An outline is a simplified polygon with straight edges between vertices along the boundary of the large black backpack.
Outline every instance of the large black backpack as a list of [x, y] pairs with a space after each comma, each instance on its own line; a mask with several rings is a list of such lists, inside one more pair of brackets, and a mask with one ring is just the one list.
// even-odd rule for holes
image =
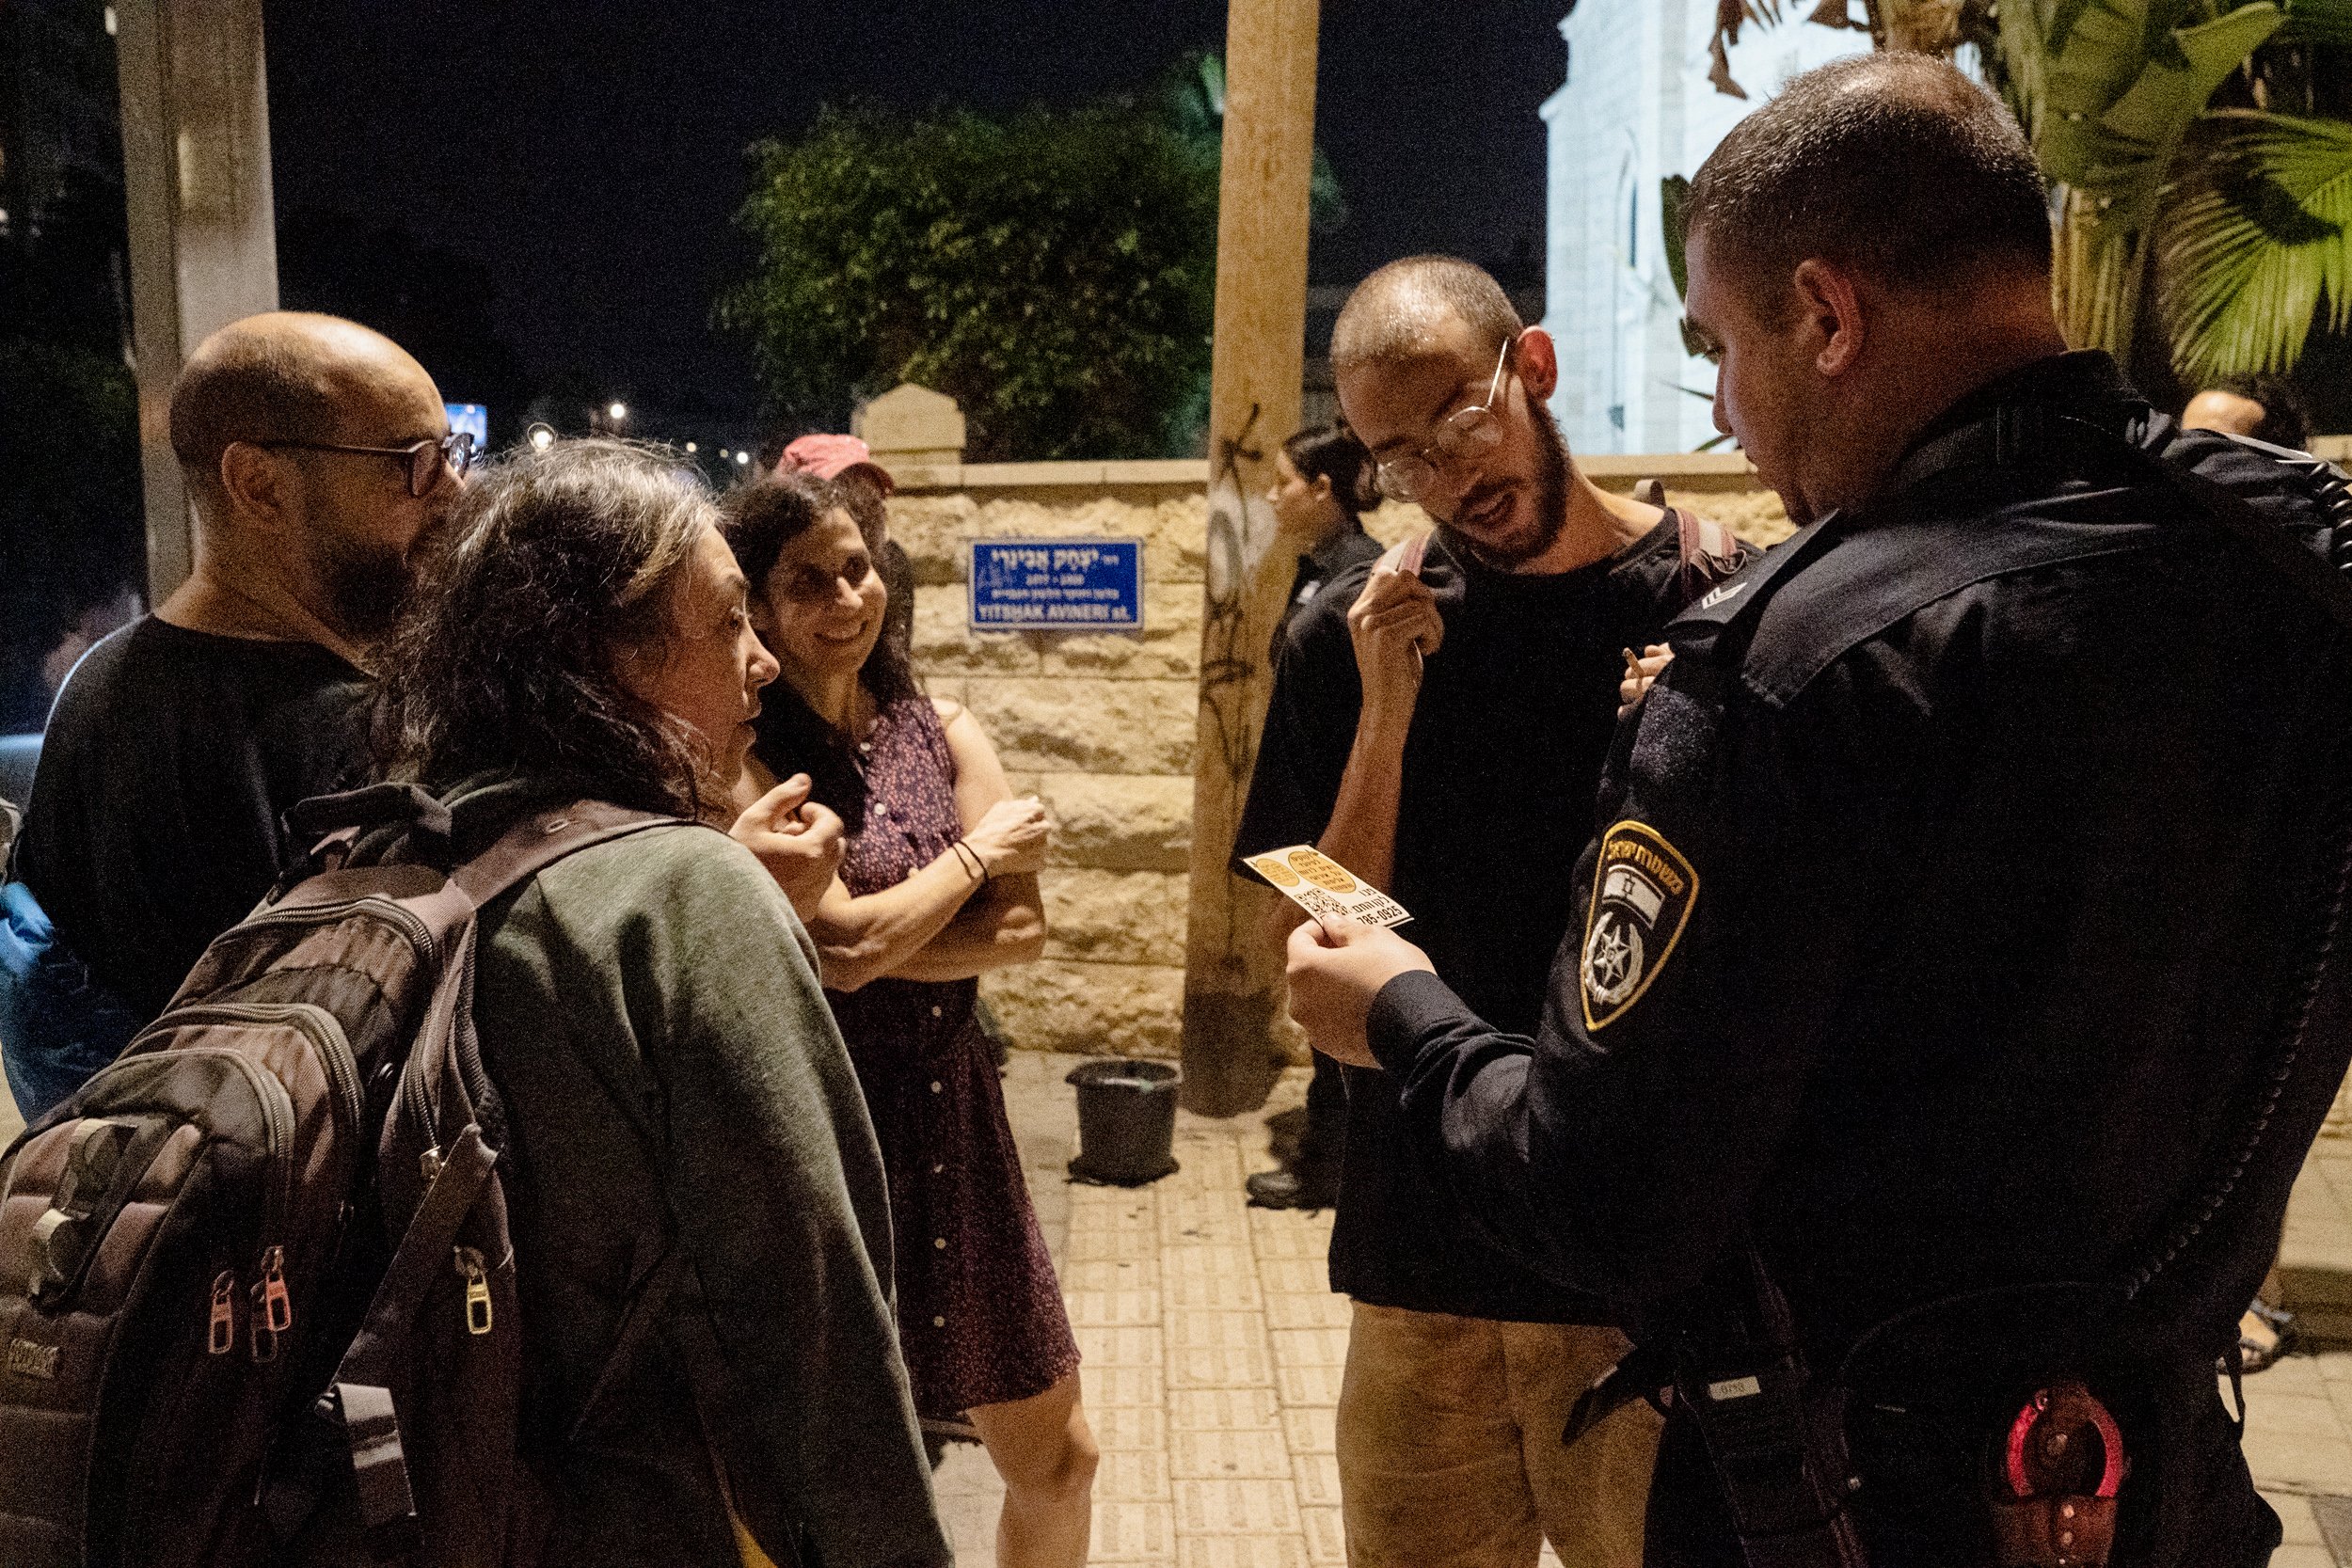
[[465, 864], [341, 864], [360, 828], [396, 820], [447, 838], [448, 812], [420, 790], [380, 786], [299, 807], [298, 826], [334, 829], [301, 875], [211, 945], [164, 1013], [111, 1064], [15, 1141], [0, 1166], [0, 1560], [14, 1568], [398, 1562], [483, 1565], [530, 1563], [544, 1517], [516, 1455], [521, 1328], [497, 1159], [505, 1129], [472, 1034], [471, 1001], [476, 911], [564, 854], [672, 819], [587, 801], [530, 814]]

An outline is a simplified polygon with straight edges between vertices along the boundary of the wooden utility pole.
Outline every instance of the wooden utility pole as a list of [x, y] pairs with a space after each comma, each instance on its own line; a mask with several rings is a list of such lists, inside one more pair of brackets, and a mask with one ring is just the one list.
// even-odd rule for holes
[[1228, 867], [1270, 688], [1267, 653], [1288, 585], [1264, 559], [1275, 530], [1264, 499], [1278, 446], [1297, 428], [1302, 377], [1318, 0], [1231, 0], [1227, 40], [1211, 417], [1208, 546], [1190, 870], [1189, 921], [1183, 1024], [1184, 1103], [1197, 1113], [1230, 1116], [1262, 1105], [1281, 1066], [1272, 1031], [1282, 993], [1280, 958], [1262, 936], [1273, 892], [1232, 876]]
[[134, 335], [148, 536], [150, 601], [161, 602], [189, 575], [192, 558], [188, 505], [168, 436], [168, 397], [186, 356], [216, 328], [249, 314], [276, 309], [278, 300], [261, 0], [117, 0], [117, 56], [124, 155]]

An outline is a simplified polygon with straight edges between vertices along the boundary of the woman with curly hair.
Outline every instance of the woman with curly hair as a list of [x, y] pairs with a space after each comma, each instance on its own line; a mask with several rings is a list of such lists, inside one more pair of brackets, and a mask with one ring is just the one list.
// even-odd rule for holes
[[[944, 1568], [953, 1560], [935, 1514], [890, 1307], [891, 1239], [883, 1169], [851, 1066], [819, 989], [816, 953], [771, 872], [742, 845], [695, 820], [727, 809], [775, 663], [749, 623], [747, 589], [701, 483], [661, 452], [599, 439], [505, 458], [468, 488], [449, 526], [425, 545], [418, 586], [385, 659], [379, 736], [394, 777], [421, 784], [445, 802], [454, 822], [448, 846], [367, 841], [358, 859], [439, 858], [478, 852], [525, 812], [587, 796], [681, 819], [574, 852], [481, 911], [474, 1009], [483, 1059], [507, 1110], [512, 1136], [501, 1155], [523, 1307], [525, 1461], [550, 1495], [546, 1560], [574, 1565], [669, 1563], [740, 1568], [739, 1529], [773, 1560]], [[645, 1281], [681, 1251], [689, 1282], [650, 1298]]]

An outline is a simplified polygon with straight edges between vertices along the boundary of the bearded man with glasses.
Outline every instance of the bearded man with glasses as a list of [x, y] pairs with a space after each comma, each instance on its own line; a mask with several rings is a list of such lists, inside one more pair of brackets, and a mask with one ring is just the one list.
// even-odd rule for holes
[[436, 383], [398, 344], [358, 324], [324, 315], [273, 311], [224, 326], [192, 354], [173, 390], [169, 429], [194, 514], [193, 573], [159, 608], [96, 644], [67, 679], [52, 712], [8, 888], [0, 951], [0, 1030], [11, 1088], [28, 1118], [65, 1096], [162, 1007], [211, 938], [244, 916], [276, 878], [288, 851], [280, 816], [296, 800], [362, 780], [370, 644], [389, 626], [406, 585], [410, 547], [456, 496], [471, 458], [470, 436], [452, 435]]
[[[1624, 650], [1649, 646], [1677, 610], [1743, 556], [1727, 533], [1686, 515], [1599, 490], [1579, 472], [1545, 404], [1558, 379], [1552, 341], [1524, 325], [1493, 277], [1461, 260], [1423, 256], [1384, 266], [1355, 290], [1334, 328], [1333, 363], [1346, 420], [1376, 459], [1384, 494], [1421, 505], [1438, 531], [1337, 576], [1285, 628], [1271, 705], [1236, 846], [1246, 855], [1308, 840], [1394, 895], [1416, 918], [1402, 929], [1476, 1006], [1534, 1028], [1557, 944], [1577, 915], [1558, 869], [1584, 844], [1617, 713]], [[1348, 1122], [1330, 1259], [1331, 1286], [1355, 1303], [1336, 1439], [1352, 1568], [1533, 1568], [1546, 1537], [1572, 1568], [1631, 1568], [1642, 1560], [1644, 1512], [1659, 1422], [1645, 1405], [1621, 1411], [1569, 1446], [1561, 1437], [1577, 1398], [1626, 1351], [1612, 1305], [1561, 1289], [1486, 1243], [1434, 1179], [1406, 1156], [1395, 1088], [1381, 1072], [1347, 1069]]]

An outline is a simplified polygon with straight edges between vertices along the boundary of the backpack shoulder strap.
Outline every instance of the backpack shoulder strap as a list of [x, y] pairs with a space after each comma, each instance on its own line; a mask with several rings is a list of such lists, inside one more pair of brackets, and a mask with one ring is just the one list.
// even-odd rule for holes
[[512, 825], [488, 847], [453, 871], [450, 880], [480, 909], [562, 859], [595, 845], [660, 826], [690, 823], [684, 818], [631, 809], [601, 800], [582, 800], [529, 813]]

